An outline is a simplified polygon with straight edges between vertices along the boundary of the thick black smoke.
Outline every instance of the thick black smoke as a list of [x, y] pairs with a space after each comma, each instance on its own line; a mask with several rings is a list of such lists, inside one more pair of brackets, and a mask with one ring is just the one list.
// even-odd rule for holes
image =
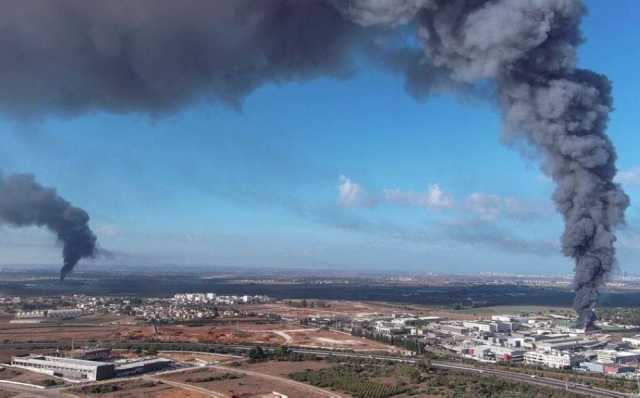
[[88, 225], [89, 217], [85, 211], [72, 205], [58, 195], [54, 189], [44, 187], [37, 183], [32, 175], [24, 174], [17, 174], [4, 177], [0, 174], [0, 224], [5, 223], [12, 226], [20, 227], [31, 226], [46, 227], [55, 234], [63, 246], [63, 256], [64, 264], [59, 278], [64, 279], [67, 274], [71, 272], [80, 259], [94, 256], [96, 251], [96, 237]]
[[[12, 0], [0, 5], [0, 111], [14, 115], [73, 114], [91, 111], [166, 113], [198, 100], [221, 101], [237, 105], [243, 97], [262, 84], [328, 76], [347, 78], [353, 70], [355, 53], [373, 57], [381, 64], [405, 75], [409, 92], [421, 98], [433, 91], [468, 89], [479, 82], [493, 82], [504, 119], [506, 139], [527, 141], [543, 155], [543, 169], [558, 185], [553, 197], [567, 225], [562, 240], [563, 252], [576, 260], [576, 308], [581, 326], [590, 327], [599, 290], [615, 265], [614, 228], [622, 222], [629, 199], [614, 182], [616, 153], [605, 131], [611, 106], [610, 85], [605, 77], [576, 68], [576, 50], [582, 40], [579, 28], [585, 9], [581, 0], [206, 0], [123, 0], [101, 1], [71, 0]], [[419, 46], [375, 47], [382, 37], [416, 27]]]
[[352, 54], [351, 47], [360, 28], [341, 17], [339, 11], [324, 1], [240, 0], [121, 0], [99, 1], [75, 0], [10, 0], [0, 4], [0, 109], [27, 117], [47, 113], [74, 114], [95, 110], [160, 114], [178, 109], [197, 99], [221, 101], [237, 105], [243, 97], [264, 83], [307, 79], [320, 76], [348, 77], [352, 69], [348, 61]]

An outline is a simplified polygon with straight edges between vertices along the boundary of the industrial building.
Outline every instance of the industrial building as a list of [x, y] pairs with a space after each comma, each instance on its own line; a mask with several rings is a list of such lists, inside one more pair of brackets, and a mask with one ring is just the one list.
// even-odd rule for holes
[[569, 368], [573, 367], [580, 361], [584, 359], [583, 356], [568, 352], [552, 351], [548, 352], [540, 351], [529, 351], [524, 354], [524, 360], [527, 365], [538, 366], [543, 366], [560, 369]]
[[512, 333], [514, 328], [513, 323], [509, 322], [493, 321], [464, 321], [463, 326], [471, 330], [475, 330], [480, 332], [489, 333]]
[[619, 364], [638, 363], [640, 360], [640, 352], [632, 351], [601, 350], [597, 351], [597, 361], [603, 363], [614, 363]]
[[95, 361], [99, 358], [105, 359], [111, 356], [111, 349], [93, 349], [91, 350], [83, 350], [76, 352], [87, 358], [93, 358], [94, 360], [37, 355], [32, 355], [24, 357], [12, 357], [12, 366], [23, 368], [31, 371], [69, 379], [84, 381], [91, 381], [102, 380], [114, 377], [121, 377], [135, 375], [163, 369], [171, 365], [174, 361], [164, 358], [150, 357], [109, 362]]
[[122, 377], [135, 375], [160, 370], [172, 365], [173, 361], [169, 359], [152, 357], [142, 358], [134, 360], [116, 361], [115, 366], [116, 364], [115, 372], [118, 377]]
[[34, 372], [43, 373], [48, 375], [78, 380], [85, 380], [92, 381], [108, 379], [114, 376], [115, 372], [115, 365], [111, 363], [91, 361], [77, 359], [46, 356], [31, 355], [26, 357], [12, 357], [12, 366], [26, 369]]
[[67, 356], [72, 358], [77, 359], [92, 361], [105, 361], [111, 359], [112, 355], [112, 348], [82, 348], [84, 349], [75, 350], [71, 351]]

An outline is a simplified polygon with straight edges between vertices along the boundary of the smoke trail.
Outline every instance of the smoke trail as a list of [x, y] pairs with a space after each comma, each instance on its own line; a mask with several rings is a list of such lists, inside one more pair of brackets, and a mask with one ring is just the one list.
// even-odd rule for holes
[[[580, 0], [528, 0], [518, 1], [436, 0], [421, 2], [423, 7], [418, 16], [418, 34], [424, 45], [425, 55], [437, 66], [449, 69], [454, 79], [464, 82], [492, 79], [496, 81], [499, 100], [505, 123], [505, 133], [508, 139], [522, 138], [539, 150], [544, 158], [543, 170], [552, 177], [557, 185], [553, 198], [565, 221], [562, 245], [564, 254], [575, 259], [575, 308], [578, 314], [578, 327], [590, 328], [595, 318], [593, 308], [597, 302], [599, 290], [615, 266], [614, 227], [624, 222], [624, 212], [630, 201], [620, 186], [614, 183], [616, 152], [606, 133], [608, 115], [612, 107], [609, 81], [604, 76], [575, 68], [576, 49], [582, 40], [579, 27], [585, 8]], [[378, 2], [359, 2], [359, 7], [351, 7], [347, 10], [362, 24], [379, 23], [389, 4], [399, 2], [391, 0]], [[416, 4], [408, 1], [403, 4]]]
[[54, 189], [44, 187], [38, 184], [32, 175], [24, 174], [18, 174], [4, 177], [0, 173], [0, 223], [6, 223], [17, 227], [32, 226], [45, 227], [54, 233], [63, 245], [63, 256], [64, 264], [61, 270], [60, 279], [64, 279], [69, 272], [71, 272], [80, 259], [94, 256], [96, 249], [96, 237], [88, 225], [89, 217], [85, 211], [72, 205], [58, 195]]
[[[582, 40], [579, 28], [585, 9], [582, 0], [223, 0], [213, 1], [197, 0], [153, 0], [94, 2], [79, 0], [16, 0], [3, 3], [0, 15], [0, 111], [13, 115], [74, 114], [95, 110], [115, 112], [143, 112], [155, 115], [174, 111], [199, 100], [220, 101], [238, 105], [244, 96], [265, 83], [302, 80], [322, 76], [346, 78], [354, 71], [353, 54], [363, 53], [394, 71], [405, 74], [408, 92], [421, 98], [433, 91], [466, 90], [478, 82], [493, 81], [504, 120], [504, 135], [507, 141], [525, 140], [542, 154], [544, 170], [557, 184], [553, 198], [566, 223], [562, 241], [564, 254], [575, 259], [576, 308], [581, 326], [590, 327], [599, 290], [615, 265], [614, 228], [624, 222], [624, 211], [630, 200], [614, 182], [616, 153], [605, 131], [611, 105], [610, 84], [605, 77], [576, 68], [576, 50]], [[415, 26], [420, 46], [372, 50], [376, 38]]]

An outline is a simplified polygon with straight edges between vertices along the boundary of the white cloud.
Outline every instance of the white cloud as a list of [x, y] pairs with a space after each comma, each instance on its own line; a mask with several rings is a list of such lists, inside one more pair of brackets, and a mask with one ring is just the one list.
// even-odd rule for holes
[[640, 185], [640, 166], [638, 166], [627, 170], [621, 171], [617, 173], [615, 180], [625, 185], [631, 186], [636, 185]]
[[383, 197], [386, 202], [405, 205], [428, 208], [437, 208], [441, 209], [454, 207], [454, 201], [451, 195], [443, 191], [438, 184], [431, 184], [426, 192], [402, 191], [398, 189], [385, 189]]
[[359, 184], [342, 174], [339, 178], [338, 193], [338, 202], [341, 207], [349, 208], [358, 207], [372, 207], [382, 203], [436, 210], [450, 210], [462, 213], [469, 213], [484, 221], [494, 221], [504, 218], [521, 221], [550, 216], [553, 211], [552, 207], [539, 203], [533, 203], [519, 200], [514, 198], [479, 192], [472, 193], [459, 204], [450, 193], [445, 191], [436, 183], [430, 185], [426, 191], [420, 192], [397, 189], [384, 189], [382, 193], [370, 194]]
[[365, 205], [367, 201], [367, 196], [368, 196], [361, 186], [353, 181], [349, 178], [343, 175], [339, 176], [338, 195], [338, 204], [342, 207], [348, 208], [351, 207], [357, 207]]
[[535, 217], [544, 215], [546, 212], [532, 204], [520, 201], [513, 198], [484, 193], [477, 192], [470, 194], [465, 203], [466, 208], [475, 214], [480, 218], [484, 220], [491, 221], [503, 217], [520, 220], [530, 219]]

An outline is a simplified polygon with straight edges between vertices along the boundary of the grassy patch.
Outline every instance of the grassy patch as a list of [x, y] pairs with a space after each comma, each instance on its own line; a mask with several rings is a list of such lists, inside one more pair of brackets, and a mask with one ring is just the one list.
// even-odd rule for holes
[[187, 378], [184, 382], [191, 383], [202, 383], [218, 381], [225, 380], [230, 380], [239, 379], [245, 375], [241, 375], [232, 373], [225, 373], [217, 375], [212, 375], [196, 378]]

